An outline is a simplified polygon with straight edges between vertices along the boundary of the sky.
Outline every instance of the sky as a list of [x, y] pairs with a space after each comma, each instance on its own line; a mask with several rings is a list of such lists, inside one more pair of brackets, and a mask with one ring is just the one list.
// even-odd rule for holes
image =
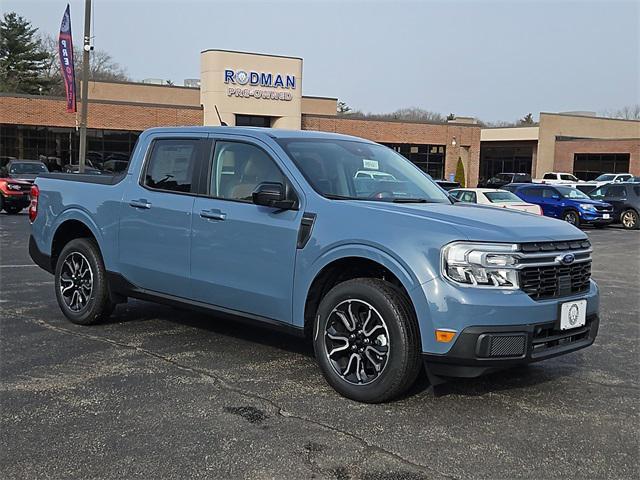
[[[185, 78], [199, 78], [199, 51], [212, 48], [289, 55], [303, 58], [303, 94], [336, 97], [359, 111], [382, 113], [406, 107], [417, 107], [441, 113], [474, 116], [486, 121], [513, 121], [532, 111], [536, 119], [539, 111], [592, 111], [602, 113], [640, 102], [640, 1], [519, 1], [396, 1], [392, 2], [354, 1], [243, 1], [225, 2], [213, 0], [93, 0], [93, 31], [95, 48], [107, 50], [134, 80], [163, 77], [180, 86]], [[1, 12], [16, 11], [44, 33], [57, 34], [67, 0], [0, 0]], [[75, 44], [81, 45], [85, 0], [70, 0]]]

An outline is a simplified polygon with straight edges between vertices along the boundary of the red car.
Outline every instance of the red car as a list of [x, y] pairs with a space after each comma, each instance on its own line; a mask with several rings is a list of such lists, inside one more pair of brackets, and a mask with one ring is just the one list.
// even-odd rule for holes
[[16, 214], [26, 207], [30, 204], [30, 196], [31, 182], [4, 177], [0, 179], [0, 211], [4, 210], [9, 214]]

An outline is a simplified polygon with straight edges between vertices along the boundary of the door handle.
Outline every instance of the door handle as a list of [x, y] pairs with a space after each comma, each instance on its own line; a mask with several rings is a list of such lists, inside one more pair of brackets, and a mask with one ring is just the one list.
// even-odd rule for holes
[[137, 200], [131, 200], [129, 203], [130, 206], [136, 208], [146, 209], [150, 209], [151, 207], [151, 203], [144, 199], [141, 199]]
[[219, 220], [221, 221], [226, 219], [226, 213], [224, 213], [219, 210], [215, 209], [216, 210], [202, 210], [199, 215], [203, 218], [214, 220]]

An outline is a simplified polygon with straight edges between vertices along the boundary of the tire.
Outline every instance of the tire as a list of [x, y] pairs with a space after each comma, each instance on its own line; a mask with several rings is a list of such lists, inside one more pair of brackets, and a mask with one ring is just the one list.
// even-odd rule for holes
[[340, 394], [353, 400], [368, 403], [381, 403], [402, 395], [414, 382], [420, 370], [420, 339], [418, 325], [409, 301], [401, 290], [389, 283], [382, 280], [369, 278], [358, 278], [338, 284], [328, 292], [320, 302], [314, 325], [314, 348], [317, 361], [327, 382]]
[[2, 194], [0, 194], [0, 213], [3, 210], [4, 206], [4, 198]]
[[580, 225], [580, 219], [577, 211], [573, 210], [568, 210], [563, 213], [562, 218], [562, 219], [568, 223], [577, 227], [581, 226]]
[[623, 228], [630, 230], [636, 229], [640, 228], [639, 216], [637, 211], [633, 209], [628, 209], [623, 211], [620, 218]]
[[14, 215], [19, 213], [22, 209], [22, 208], [17, 207], [13, 206], [9, 207], [10, 206], [5, 206], [4, 208], [8, 215], [9, 214]]
[[71, 322], [82, 325], [93, 325], [110, 316], [116, 306], [110, 300], [105, 267], [98, 247], [94, 241], [86, 238], [79, 238], [71, 241], [65, 245], [57, 260], [55, 271], [55, 289], [57, 301], [63, 313]]

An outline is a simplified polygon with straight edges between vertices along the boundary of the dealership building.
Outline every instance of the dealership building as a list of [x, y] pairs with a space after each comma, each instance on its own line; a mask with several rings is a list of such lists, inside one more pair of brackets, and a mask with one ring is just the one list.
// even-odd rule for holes
[[[464, 165], [468, 185], [475, 186], [478, 180], [502, 172], [528, 172], [537, 177], [548, 171], [574, 172], [579, 178], [590, 179], [604, 172], [629, 172], [640, 176], [640, 121], [600, 118], [582, 113], [541, 113], [539, 125], [534, 127], [496, 128], [481, 128], [472, 117], [459, 117], [444, 124], [421, 122], [363, 119], [337, 114], [337, 98], [303, 95], [303, 62], [301, 58], [221, 50], [207, 50], [200, 53], [201, 73], [199, 81], [184, 82], [191, 86], [173, 86], [150, 83], [89, 82], [88, 158], [99, 166], [108, 160], [126, 161], [140, 132], [149, 127], [195, 125], [232, 125], [327, 131], [363, 137], [388, 146], [402, 154], [435, 178], [448, 178], [455, 173], [458, 160]], [[53, 170], [77, 161], [78, 139], [75, 115], [66, 113], [64, 98], [6, 93], [0, 93], [0, 156], [45, 160]]]

